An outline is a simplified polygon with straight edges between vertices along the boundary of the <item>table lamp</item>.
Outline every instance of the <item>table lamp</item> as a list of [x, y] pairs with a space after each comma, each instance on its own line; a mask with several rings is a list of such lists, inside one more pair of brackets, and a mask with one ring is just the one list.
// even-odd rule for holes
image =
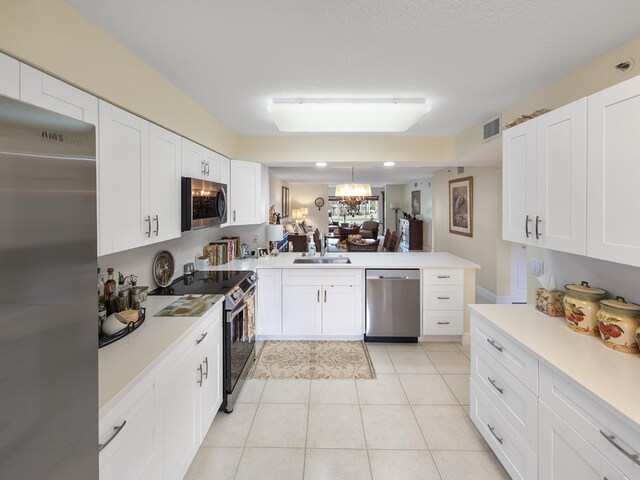
[[276, 225], [268, 224], [267, 227], [267, 239], [270, 243], [269, 246], [271, 255], [277, 256], [279, 252], [276, 243], [283, 239], [283, 229], [282, 225], [274, 224]]

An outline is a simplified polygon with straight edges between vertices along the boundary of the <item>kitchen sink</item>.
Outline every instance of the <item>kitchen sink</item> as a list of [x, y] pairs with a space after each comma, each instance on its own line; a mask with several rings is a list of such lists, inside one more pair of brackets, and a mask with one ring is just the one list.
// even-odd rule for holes
[[301, 258], [296, 258], [293, 263], [300, 264], [350, 264], [351, 262], [349, 258], [345, 257], [305, 257]]

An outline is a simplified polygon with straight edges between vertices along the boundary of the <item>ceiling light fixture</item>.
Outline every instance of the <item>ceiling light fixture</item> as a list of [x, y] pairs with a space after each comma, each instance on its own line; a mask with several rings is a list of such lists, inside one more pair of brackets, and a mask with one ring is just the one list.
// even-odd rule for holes
[[384, 162], [384, 166], [389, 167], [394, 166], [395, 164], [395, 162], [391, 161], [386, 161], [388, 162]]
[[352, 183], [348, 184], [338, 184], [336, 187], [335, 195], [340, 198], [340, 201], [350, 212], [353, 216], [359, 209], [360, 205], [366, 201], [368, 197], [372, 196], [371, 187], [369, 184], [356, 184], [354, 181], [354, 173], [355, 167], [352, 167]]
[[423, 100], [309, 100], [274, 100], [268, 108], [279, 130], [285, 132], [319, 132], [323, 133], [336, 132], [382, 133], [387, 132], [396, 133], [405, 132], [411, 128], [418, 122], [431, 110], [431, 106]]
[[316, 162], [316, 164], [314, 164], [318, 167], [326, 167], [327, 165], [327, 163], [325, 162]]

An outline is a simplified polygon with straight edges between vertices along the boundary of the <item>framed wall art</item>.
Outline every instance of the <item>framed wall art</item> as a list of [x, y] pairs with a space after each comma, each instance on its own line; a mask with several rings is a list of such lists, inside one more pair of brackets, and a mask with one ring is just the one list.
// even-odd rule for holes
[[412, 191], [411, 194], [411, 213], [414, 215], [420, 215], [421, 211], [421, 193], [418, 189], [418, 191]]
[[290, 213], [290, 209], [289, 188], [284, 186], [282, 188], [282, 218], [286, 218], [289, 217]]
[[473, 236], [473, 177], [466, 177], [449, 181], [449, 229], [450, 233], [471, 237]]

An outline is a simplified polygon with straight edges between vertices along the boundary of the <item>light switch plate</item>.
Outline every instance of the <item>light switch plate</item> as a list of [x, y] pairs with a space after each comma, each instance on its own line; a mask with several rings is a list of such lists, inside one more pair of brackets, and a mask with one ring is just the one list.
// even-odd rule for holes
[[531, 259], [530, 260], [530, 270], [532, 275], [541, 276], [544, 272], [544, 264], [543, 260], [534, 258], [533, 258]]

